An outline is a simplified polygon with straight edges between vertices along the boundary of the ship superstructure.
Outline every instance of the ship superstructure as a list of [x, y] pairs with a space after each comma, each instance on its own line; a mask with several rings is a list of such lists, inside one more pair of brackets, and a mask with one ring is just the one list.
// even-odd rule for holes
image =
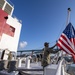
[[13, 17], [14, 6], [10, 3], [9, 4], [7, 0], [0, 0], [0, 49], [7, 49], [14, 52], [17, 52], [18, 44], [20, 35], [21, 29], [22, 24], [20, 20], [19, 20], [15, 17]]

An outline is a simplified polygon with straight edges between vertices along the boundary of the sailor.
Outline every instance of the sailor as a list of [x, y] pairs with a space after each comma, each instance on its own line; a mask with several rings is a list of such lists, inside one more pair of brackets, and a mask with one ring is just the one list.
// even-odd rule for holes
[[42, 61], [41, 66], [42, 64], [43, 68], [50, 64], [50, 53], [56, 53], [60, 50], [53, 50], [53, 49], [56, 45], [56, 44], [52, 47], [49, 48], [49, 44], [50, 43], [46, 42], [44, 44], [44, 49]]

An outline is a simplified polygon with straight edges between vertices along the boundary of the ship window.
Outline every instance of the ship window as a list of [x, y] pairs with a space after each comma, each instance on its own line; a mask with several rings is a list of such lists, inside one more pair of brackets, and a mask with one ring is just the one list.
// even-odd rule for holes
[[5, 2], [4, 0], [0, 0], [0, 8], [2, 8]]
[[15, 32], [15, 28], [11, 26], [10, 27], [10, 31], [14, 33]]
[[10, 5], [6, 4], [4, 11], [8, 13], [10, 16], [12, 9], [12, 7]]

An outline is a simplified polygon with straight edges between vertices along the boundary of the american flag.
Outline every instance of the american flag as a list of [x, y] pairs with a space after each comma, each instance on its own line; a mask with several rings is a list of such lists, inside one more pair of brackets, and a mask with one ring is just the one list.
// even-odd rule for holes
[[71, 55], [72, 55], [72, 56], [74, 59], [75, 62], [75, 31], [73, 25], [70, 23], [69, 23], [64, 30], [61, 35], [57, 43], [57, 46], [62, 50]]

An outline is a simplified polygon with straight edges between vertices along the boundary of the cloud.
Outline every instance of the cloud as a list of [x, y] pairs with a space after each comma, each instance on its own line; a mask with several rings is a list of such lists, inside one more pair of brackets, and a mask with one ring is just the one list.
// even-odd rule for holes
[[19, 45], [20, 47], [21, 48], [25, 48], [27, 46], [27, 42], [26, 41], [22, 41], [22, 43], [21, 41]]

